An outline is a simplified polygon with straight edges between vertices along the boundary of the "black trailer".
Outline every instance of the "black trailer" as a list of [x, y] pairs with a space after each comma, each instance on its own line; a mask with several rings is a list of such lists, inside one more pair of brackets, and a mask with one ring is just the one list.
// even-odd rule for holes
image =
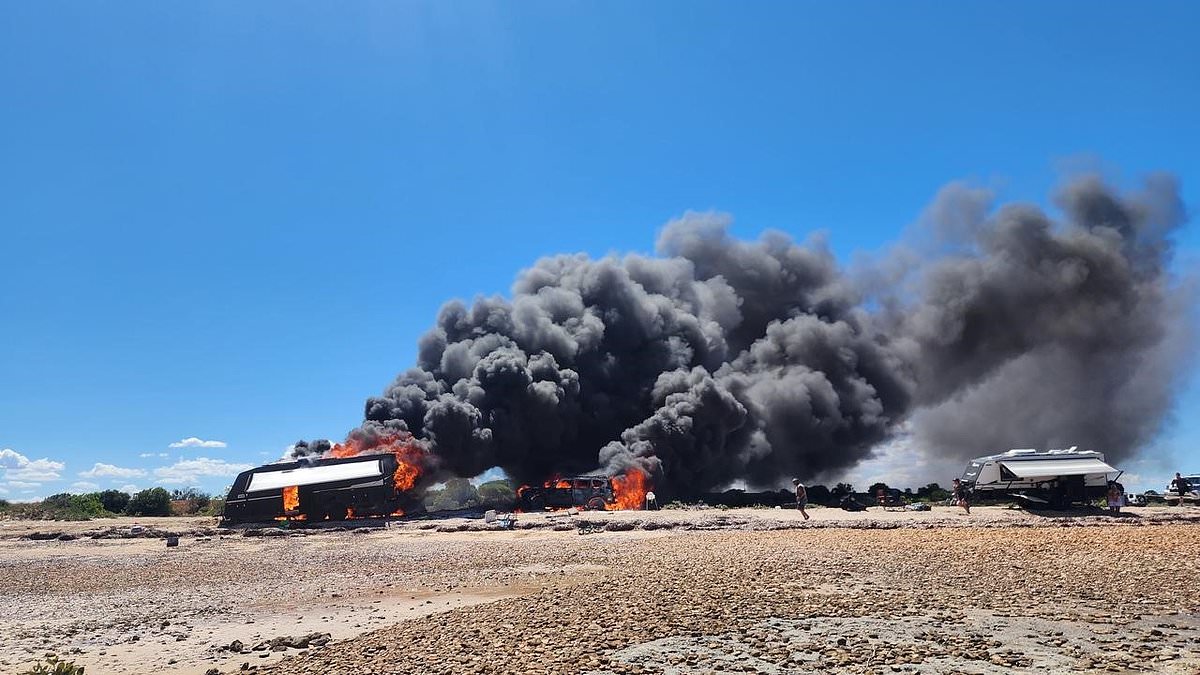
[[540, 511], [550, 508], [562, 508], [579, 507], [591, 510], [604, 510], [615, 501], [615, 492], [610, 478], [606, 476], [579, 476], [551, 481], [542, 486], [524, 486], [519, 491], [519, 504], [524, 511]]
[[340, 458], [316, 459], [266, 465], [238, 474], [227, 497], [224, 509], [225, 523], [265, 522], [284, 518], [311, 522], [385, 516], [404, 510], [411, 500], [404, 492], [397, 492], [393, 479], [399, 463], [391, 453]]

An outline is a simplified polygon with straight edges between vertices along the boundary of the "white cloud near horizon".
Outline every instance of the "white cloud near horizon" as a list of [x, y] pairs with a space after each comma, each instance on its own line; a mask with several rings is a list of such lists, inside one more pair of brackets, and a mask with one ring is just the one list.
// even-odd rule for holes
[[78, 473], [78, 476], [86, 478], [108, 477], [119, 478], [128, 478], [141, 477], [146, 475], [146, 471], [141, 469], [121, 467], [110, 464], [102, 463], [95, 463], [92, 469]]
[[223, 448], [227, 447], [227, 443], [219, 440], [205, 440], [195, 437], [189, 437], [176, 442], [170, 443], [168, 447], [175, 448], [198, 447], [205, 448]]
[[190, 460], [181, 460], [172, 465], [158, 468], [154, 470], [155, 477], [162, 482], [168, 484], [185, 484], [197, 482], [197, 478], [210, 476], [225, 477], [235, 476], [241, 472], [253, 468], [251, 464], [231, 463], [221, 459], [214, 459], [202, 457]]
[[128, 493], [132, 495], [140, 491], [136, 485], [130, 484], [125, 484], [116, 489], [122, 492]]
[[2, 448], [0, 452], [0, 477], [8, 480], [31, 481], [45, 481], [58, 480], [65, 467], [65, 463], [51, 460], [47, 458], [32, 460], [10, 448]]
[[96, 483], [88, 481], [78, 481], [70, 485], [72, 489], [90, 492], [93, 491], [98, 490], [100, 486]]
[[36, 482], [29, 482], [17, 480], [9, 480], [7, 483], [8, 487], [19, 489], [27, 491], [41, 487], [41, 484]]
[[139, 456], [141, 458], [168, 458], [170, 453], [163, 452], [158, 453], [140, 453]]

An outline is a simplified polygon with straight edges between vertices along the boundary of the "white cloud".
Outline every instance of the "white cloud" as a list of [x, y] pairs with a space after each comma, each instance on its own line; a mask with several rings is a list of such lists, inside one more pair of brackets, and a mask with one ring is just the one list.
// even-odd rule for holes
[[97, 490], [100, 486], [96, 483], [87, 481], [78, 481], [70, 485], [72, 489], [89, 492]]
[[9, 487], [28, 491], [40, 487], [40, 483], [15, 480], [10, 480], [6, 483]]
[[122, 492], [128, 493], [132, 495], [140, 491], [136, 485], [130, 484], [126, 484], [116, 489]]
[[200, 457], [192, 460], [181, 460], [172, 465], [155, 469], [154, 474], [158, 480], [168, 484], [183, 484], [196, 482], [197, 478], [204, 476], [234, 476], [243, 471], [253, 468], [251, 464], [229, 463], [224, 460]]
[[162, 452], [160, 453], [140, 453], [139, 456], [141, 458], [167, 458], [170, 453]]
[[227, 447], [227, 442], [216, 440], [205, 440], [195, 437], [189, 437], [177, 442], [170, 443], [168, 447], [175, 448], [193, 447], [212, 448], [223, 448]]
[[10, 480], [41, 481], [57, 480], [60, 476], [60, 472], [65, 468], [65, 463], [43, 458], [35, 460], [30, 460], [23, 455], [9, 448], [0, 449], [0, 468], [4, 471], [0, 476]]
[[131, 478], [145, 476], [146, 472], [141, 469], [120, 467], [111, 464], [101, 463], [95, 463], [92, 469], [78, 473], [79, 477], [92, 478], [103, 477], [126, 478]]

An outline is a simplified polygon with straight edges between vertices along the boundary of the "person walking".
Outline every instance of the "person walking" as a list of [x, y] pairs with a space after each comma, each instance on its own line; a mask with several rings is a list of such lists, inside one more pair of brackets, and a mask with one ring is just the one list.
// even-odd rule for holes
[[1190, 486], [1188, 481], [1177, 472], [1170, 485], [1171, 491], [1176, 492], [1179, 497], [1178, 503], [1179, 507], [1183, 505], [1183, 498], [1186, 493], [1190, 491]]
[[953, 479], [952, 496], [953, 502], [964, 509], [966, 515], [970, 515], [969, 504], [969, 498], [967, 490], [959, 478]]
[[807, 513], [806, 510], [808, 499], [805, 485], [797, 478], [792, 480], [795, 491], [797, 508], [800, 512], [805, 520], [811, 519]]

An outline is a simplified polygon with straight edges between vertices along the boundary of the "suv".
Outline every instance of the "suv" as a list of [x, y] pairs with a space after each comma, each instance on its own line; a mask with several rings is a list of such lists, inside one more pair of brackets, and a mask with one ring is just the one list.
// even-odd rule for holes
[[550, 508], [554, 509], [576, 507], [592, 510], [605, 510], [615, 499], [615, 494], [611, 479], [606, 476], [578, 476], [547, 481], [543, 486], [523, 486], [518, 490], [519, 504], [523, 511], [540, 511]]

